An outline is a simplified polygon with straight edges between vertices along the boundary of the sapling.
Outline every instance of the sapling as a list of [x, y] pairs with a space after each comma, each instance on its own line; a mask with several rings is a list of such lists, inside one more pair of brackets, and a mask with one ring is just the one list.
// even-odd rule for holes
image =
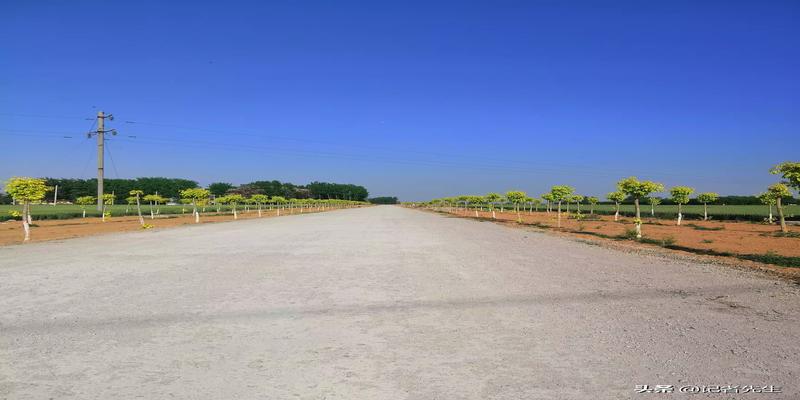
[[645, 197], [650, 195], [651, 193], [663, 191], [664, 187], [662, 184], [650, 181], [640, 181], [635, 177], [631, 177], [620, 180], [617, 184], [618, 191], [634, 199], [635, 211], [636, 216], [634, 222], [635, 226], [636, 238], [641, 240], [642, 236], [641, 225], [642, 225], [640, 205], [640, 200]]
[[9, 194], [16, 203], [21, 203], [23, 207], [21, 215], [24, 233], [24, 241], [30, 241], [30, 227], [32, 220], [30, 208], [32, 202], [40, 202], [45, 198], [46, 194], [50, 189], [46, 184], [44, 179], [24, 177], [14, 177], [9, 180], [5, 187], [5, 192]]
[[682, 205], [688, 203], [691, 195], [694, 191], [694, 189], [690, 187], [684, 186], [677, 186], [670, 189], [671, 200], [678, 204], [678, 208], [677, 225], [680, 226], [683, 217], [682, 212]]
[[706, 193], [701, 193], [697, 195], [697, 201], [703, 203], [704, 207], [704, 221], [708, 220], [708, 203], [712, 203], [718, 200], [720, 196], [716, 193], [710, 192], [704, 192]]

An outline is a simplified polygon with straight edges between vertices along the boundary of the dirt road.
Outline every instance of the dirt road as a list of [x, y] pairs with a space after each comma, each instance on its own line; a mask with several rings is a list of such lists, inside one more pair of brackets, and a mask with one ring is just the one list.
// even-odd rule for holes
[[[447, 217], [388, 206], [315, 214], [119, 234], [0, 248], [0, 399], [61, 399], [198, 398], [219, 399], [571, 399], [668, 398], [800, 398], [800, 291], [797, 286], [745, 271], [621, 253], [565, 239], [489, 223]], [[775, 385], [782, 392], [765, 395], [677, 394], [681, 387], [697, 385]], [[636, 385], [674, 385], [672, 395], [636, 394]]]

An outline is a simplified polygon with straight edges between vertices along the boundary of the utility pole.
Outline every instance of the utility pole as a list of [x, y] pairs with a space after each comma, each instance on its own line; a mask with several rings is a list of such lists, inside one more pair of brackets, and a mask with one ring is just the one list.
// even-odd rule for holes
[[106, 118], [113, 122], [113, 115], [111, 114], [105, 115], [103, 111], [99, 111], [97, 115], [97, 130], [94, 132], [89, 132], [87, 137], [91, 137], [95, 133], [97, 137], [97, 161], [98, 165], [97, 182], [97, 210], [102, 212], [103, 210], [104, 177], [104, 143], [105, 139], [104, 135], [107, 131], [115, 135], [118, 133], [113, 129], [106, 131], [104, 128], [104, 122]]

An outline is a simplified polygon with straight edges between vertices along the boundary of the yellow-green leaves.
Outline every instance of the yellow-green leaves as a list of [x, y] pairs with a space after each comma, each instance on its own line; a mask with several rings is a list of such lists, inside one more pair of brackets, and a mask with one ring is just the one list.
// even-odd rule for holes
[[96, 198], [92, 196], [81, 196], [83, 197], [78, 197], [75, 202], [77, 204], [83, 206], [91, 205], [96, 203]]
[[616, 203], [620, 203], [625, 200], [626, 196], [625, 192], [619, 191], [615, 191], [617, 192], [611, 192], [606, 195], [607, 199]]
[[790, 186], [796, 190], [800, 191], [800, 162], [784, 162], [770, 169], [771, 174], [781, 174], [786, 181], [784, 184]]
[[776, 199], [779, 198], [783, 198], [790, 197], [791, 193], [787, 185], [780, 183], [769, 186], [767, 190], [770, 195], [771, 196]]
[[49, 190], [51, 190], [46, 184], [44, 179], [24, 177], [14, 177], [9, 180], [6, 185], [5, 190], [9, 195], [17, 201], [26, 203], [42, 201]]
[[195, 202], [203, 200], [209, 198], [210, 194], [209, 190], [204, 189], [200, 188], [193, 188], [189, 189], [181, 190], [180, 194], [182, 198], [191, 200], [191, 202]]
[[697, 195], [697, 201], [701, 202], [706, 204], [715, 202], [719, 199], [719, 195], [717, 193], [711, 192], [704, 192], [706, 193], [701, 193]]
[[552, 200], [556, 202], [563, 201], [568, 201], [574, 192], [574, 188], [570, 186], [564, 185], [557, 185], [552, 187], [550, 193]]
[[671, 198], [675, 203], [682, 204], [687, 204], [691, 195], [694, 191], [694, 189], [690, 187], [684, 186], [677, 186], [670, 189]]
[[623, 193], [636, 199], [640, 199], [647, 196], [652, 193], [656, 192], [660, 192], [664, 190], [664, 186], [663, 184], [650, 181], [640, 181], [635, 177], [631, 177], [620, 180], [617, 184], [618, 190]]

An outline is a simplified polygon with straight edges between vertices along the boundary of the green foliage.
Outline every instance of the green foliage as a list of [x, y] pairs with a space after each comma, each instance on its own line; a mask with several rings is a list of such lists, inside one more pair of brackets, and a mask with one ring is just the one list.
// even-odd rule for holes
[[647, 199], [648, 203], [653, 206], [657, 206], [657, 205], [661, 204], [662, 200], [660, 197], [653, 196], [649, 196]]
[[790, 197], [791, 193], [787, 185], [781, 183], [777, 183], [768, 187], [767, 191], [774, 199]]
[[287, 203], [287, 199], [281, 196], [274, 196], [270, 198], [272, 202], [278, 204], [283, 204]]
[[85, 206], [92, 205], [96, 203], [96, 198], [93, 196], [80, 196], [82, 197], [78, 197], [75, 201], [75, 204], [81, 205], [83, 209]]
[[694, 192], [693, 188], [685, 186], [677, 186], [670, 189], [671, 200], [678, 204], [685, 204], [689, 202], [690, 195]]
[[574, 192], [574, 188], [570, 186], [564, 185], [556, 185], [551, 188], [550, 194], [552, 198], [552, 201], [558, 202], [563, 201], [568, 201]]
[[251, 200], [256, 204], [264, 204], [268, 202], [270, 198], [266, 195], [262, 194], [256, 194], [252, 196], [251, 195]]
[[499, 202], [502, 198], [501, 194], [491, 192], [493, 193], [488, 193], [484, 196], [485, 200], [489, 203], [495, 203]]
[[115, 195], [113, 194], [102, 194], [103, 204], [108, 205], [110, 205], [114, 204], [115, 200]]
[[193, 188], [189, 189], [181, 190], [180, 194], [183, 199], [188, 199], [195, 203], [209, 198], [210, 194], [209, 190], [205, 189], [197, 188]]
[[777, 201], [777, 199], [773, 192], [768, 191], [762, 193], [758, 195], [759, 200], [764, 204], [767, 205], [776, 205]]
[[599, 199], [597, 197], [593, 196], [589, 196], [585, 198], [588, 204], [595, 205], [599, 203]]
[[384, 197], [377, 197], [368, 199], [367, 201], [372, 204], [398, 204], [398, 198], [396, 197], [382, 196]]
[[234, 188], [235, 186], [229, 183], [225, 182], [215, 182], [208, 185], [208, 190], [212, 195], [217, 196], [224, 196], [229, 190]]
[[800, 191], [800, 162], [784, 162], [770, 169], [770, 173], [775, 174], [780, 174], [786, 180], [785, 184], [793, 188], [797, 191]]
[[606, 198], [611, 201], [616, 203], [620, 203], [624, 201], [626, 197], [626, 193], [625, 193], [621, 191], [617, 191], [615, 192], [611, 192], [606, 195]]
[[[109, 193], [128, 194], [133, 190], [140, 190], [144, 193], [157, 193], [168, 198], [178, 198], [180, 190], [184, 189], [198, 187], [197, 182], [191, 180], [175, 178], [151, 177], [143, 177], [132, 179], [104, 179], [104, 190]], [[59, 198], [70, 201], [74, 201], [78, 197], [93, 195], [97, 192], [97, 179], [62, 179], [46, 178], [47, 186], [59, 185]]]
[[132, 205], [136, 204], [137, 200], [137, 197], [135, 197], [131, 196], [133, 197], [128, 197], [125, 199], [127, 203], [127, 204]]
[[46, 194], [50, 189], [47, 185], [45, 180], [43, 179], [24, 177], [14, 177], [9, 180], [5, 187], [5, 191], [14, 199], [19, 202], [27, 203], [34, 202], [39, 202], [44, 200]]
[[650, 181], [640, 181], [635, 177], [630, 177], [620, 180], [617, 184], [618, 191], [623, 192], [623, 193], [636, 199], [640, 199], [649, 195], [655, 192], [660, 192], [664, 190], [663, 184]]
[[706, 193], [701, 193], [697, 195], [697, 201], [703, 203], [707, 204], [708, 203], [713, 203], [719, 199], [719, 195], [717, 193], [711, 192], [704, 192]]
[[508, 191], [505, 196], [508, 201], [514, 204], [518, 204], [522, 202], [523, 202], [524, 198], [527, 196], [525, 192], [521, 191]]
[[135, 198], [139, 198], [143, 196], [144, 195], [144, 191], [136, 189], [129, 191], [129, 195], [134, 197]]

